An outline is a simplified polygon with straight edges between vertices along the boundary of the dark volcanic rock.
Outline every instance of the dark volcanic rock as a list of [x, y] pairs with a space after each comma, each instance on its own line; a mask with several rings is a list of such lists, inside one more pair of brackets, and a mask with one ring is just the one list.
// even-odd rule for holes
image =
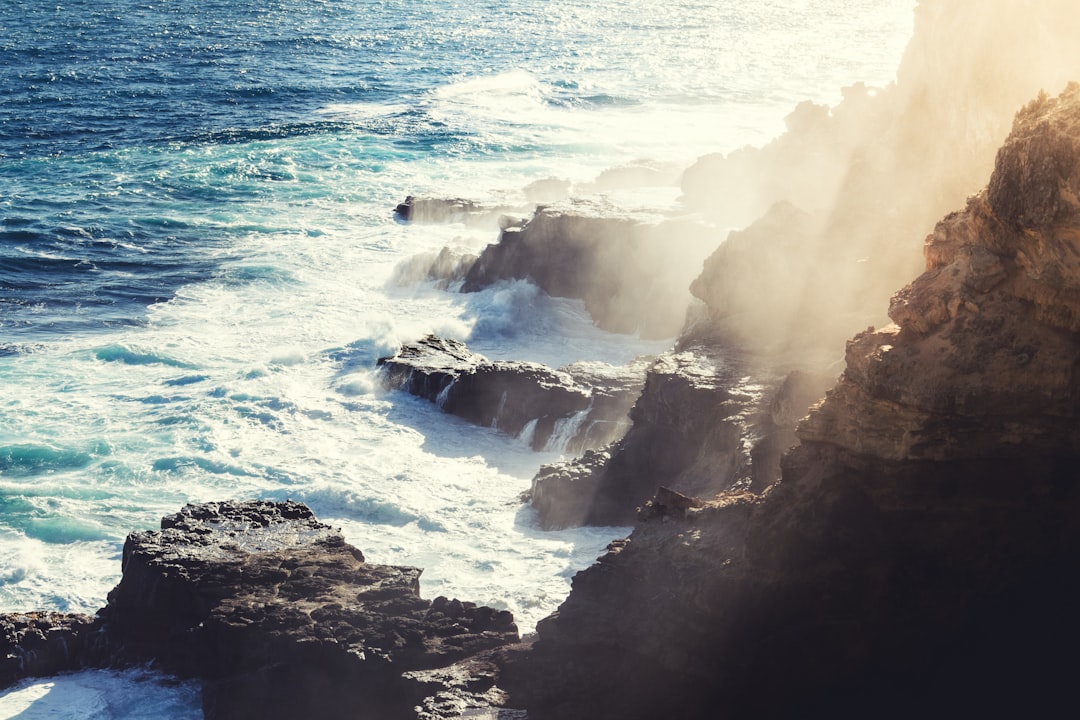
[[620, 436], [628, 425], [627, 413], [643, 382], [644, 360], [622, 369], [596, 363], [579, 363], [560, 370], [553, 370], [537, 363], [510, 361], [492, 361], [470, 351], [460, 342], [428, 335], [416, 343], [403, 346], [394, 356], [378, 359], [382, 380], [387, 387], [404, 390], [438, 404], [443, 410], [474, 423], [525, 438], [535, 450], [550, 447], [578, 451], [610, 442]]
[[511, 614], [440, 598], [433, 603], [419, 598], [418, 569], [370, 564], [333, 529], [318, 522], [305, 506], [295, 503], [247, 502], [186, 506], [180, 513], [163, 519], [161, 532], [132, 533], [124, 547], [124, 576], [100, 614], [109, 633], [122, 644], [131, 661], [152, 661], [173, 674], [204, 678], [204, 710], [208, 718], [275, 717], [395, 718], [413, 716], [402, 672], [448, 665], [480, 651], [518, 639]]
[[784, 457], [782, 479], [760, 495], [732, 492], [702, 504], [666, 492], [649, 507], [629, 540], [614, 544], [598, 564], [575, 576], [572, 593], [556, 614], [541, 622], [531, 652], [514, 657], [502, 679], [514, 698], [527, 705], [531, 718], [879, 717], [1052, 715], [1071, 701], [1072, 649], [1080, 640], [1080, 574], [1080, 423], [1080, 330], [1073, 325], [1080, 302], [1080, 201], [1073, 190], [1080, 162], [1080, 86], [1071, 86], [1059, 99], [1039, 99], [1020, 112], [989, 186], [960, 212], [946, 217], [927, 243], [927, 271], [895, 296], [889, 311], [896, 325], [859, 334], [847, 346], [847, 367], [839, 384], [798, 428], [801, 444]]
[[[419, 569], [371, 564], [334, 529], [321, 524], [303, 504], [250, 501], [190, 505], [162, 520], [162, 531], [132, 533], [124, 544], [123, 577], [96, 619], [48, 614], [0, 617], [6, 660], [0, 669], [5, 684], [27, 676], [80, 668], [151, 663], [169, 673], [203, 680], [203, 708], [207, 719], [316, 717], [385, 720], [416, 717], [414, 710], [428, 695], [451, 691], [459, 684], [475, 683], [486, 688], [472, 700], [475, 707], [485, 700], [497, 705], [500, 697], [490, 666], [477, 661], [475, 678], [464, 660], [519, 639], [511, 613], [443, 597], [430, 602], [419, 597]], [[454, 683], [441, 687], [436, 669], [454, 667]], [[423, 682], [408, 672], [433, 671]], [[423, 717], [457, 717], [450, 707], [444, 715], [428, 714]]]
[[619, 213], [608, 207], [581, 202], [539, 208], [524, 226], [504, 228], [497, 243], [487, 246], [470, 270], [461, 289], [465, 292], [477, 291], [503, 280], [528, 279], [552, 296], [581, 299], [597, 326], [613, 332], [637, 333], [644, 337], [658, 338], [675, 336], [681, 328], [689, 300], [687, 286], [700, 268], [701, 259], [719, 242], [714, 228], [695, 221], [646, 219]]
[[795, 442], [794, 425], [834, 382], [830, 377], [804, 372], [794, 373], [783, 383], [781, 375], [747, 373], [746, 359], [708, 347], [663, 356], [650, 369], [641, 395], [631, 410], [632, 427], [621, 440], [609, 447], [569, 461], [542, 467], [534, 478], [530, 494], [540, 524], [547, 529], [581, 525], [632, 525], [638, 509], [663, 485], [682, 493], [706, 498], [733, 487], [760, 490], [778, 478], [780, 455]]
[[45, 612], [33, 613], [0, 615], [0, 691], [25, 677], [46, 676], [79, 669], [91, 663], [91, 648], [95, 640], [99, 626], [91, 616]]

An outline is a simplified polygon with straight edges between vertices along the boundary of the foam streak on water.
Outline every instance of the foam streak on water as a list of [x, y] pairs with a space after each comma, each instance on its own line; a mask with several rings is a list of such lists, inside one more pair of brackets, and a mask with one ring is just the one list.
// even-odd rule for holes
[[[430, 331], [463, 340], [489, 357], [540, 361], [555, 367], [584, 359], [620, 363], [671, 344], [603, 333], [592, 326], [580, 302], [549, 298], [524, 281], [470, 295], [389, 283], [398, 262], [448, 246], [473, 253], [495, 239], [494, 229], [398, 224], [390, 211], [408, 193], [519, 201], [525, 184], [554, 176], [585, 184], [602, 170], [645, 158], [682, 166], [698, 155], [767, 140], [782, 129], [782, 117], [801, 99], [835, 103], [844, 84], [890, 82], [910, 28], [912, 0], [746, 2], [541, 0], [489, 3], [220, 0], [14, 0], [0, 6], [0, 276], [0, 612], [45, 609], [93, 612], [119, 578], [122, 539], [189, 502], [233, 497], [303, 500], [374, 561], [420, 566], [424, 596], [449, 595], [511, 609], [527, 631], [568, 593], [570, 577], [626, 528], [540, 532], [519, 499], [537, 468], [558, 455], [532, 452], [525, 442], [445, 416], [436, 405], [378, 388], [374, 360]], [[24, 685], [0, 697], [0, 717], [150, 718], [130, 699], [152, 686], [157, 717], [198, 717], [193, 689], [160, 687], [143, 676], [89, 673], [62, 681]]]

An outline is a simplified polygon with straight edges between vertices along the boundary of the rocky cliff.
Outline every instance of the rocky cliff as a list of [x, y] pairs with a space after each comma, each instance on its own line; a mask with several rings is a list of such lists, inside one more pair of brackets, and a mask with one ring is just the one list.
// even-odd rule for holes
[[839, 384], [799, 427], [800, 445], [784, 459], [782, 480], [760, 495], [730, 492], [703, 504], [657, 496], [629, 540], [613, 544], [601, 562], [576, 576], [572, 593], [557, 613], [540, 624], [537, 643], [510, 671], [515, 697], [529, 706], [531, 718], [681, 717], [867, 717], [1041, 715], [1071, 704], [1071, 649], [1080, 638], [1074, 607], [1080, 599], [1080, 442], [1080, 313], [1080, 86], [1072, 85], [1058, 98], [1041, 97], [1020, 111], [986, 189], [940, 223], [926, 244], [926, 271], [894, 297], [889, 312], [896, 325], [859, 334], [847, 345], [847, 367]]
[[1067, 0], [1046, 0], [1018, 5], [1010, 0], [922, 0], [917, 7], [914, 32], [893, 85], [878, 89], [858, 85], [845, 89], [842, 102], [831, 108], [803, 103], [787, 118], [788, 131], [767, 146], [704, 157], [684, 174], [683, 189], [688, 206], [740, 228], [762, 217], [776, 202], [792, 205], [801, 212], [774, 219], [773, 239], [720, 249], [711, 269], [693, 291], [708, 307], [702, 323], [738, 337], [741, 347], [773, 346], [787, 337], [791, 346], [837, 347], [856, 330], [881, 321], [890, 293], [918, 274], [921, 241], [937, 220], [980, 188], [994, 166], [994, 154], [1008, 133], [1014, 111], [1044, 88], [1057, 91], [1080, 73], [1080, 49], [1072, 40], [1080, 30], [1080, 16]]
[[[763, 488], [779, 477], [779, 454], [794, 442], [794, 421], [821, 397], [838, 373], [845, 340], [866, 327], [886, 325], [890, 294], [920, 272], [922, 242], [940, 217], [959, 206], [986, 181], [1016, 108], [1044, 87], [1058, 88], [1080, 73], [1080, 46], [1070, 40], [1080, 31], [1080, 16], [1069, 2], [1049, 0], [1018, 6], [1005, 0], [925, 0], [919, 4], [914, 34], [894, 84], [882, 89], [852, 86], [836, 108], [802, 104], [788, 117], [788, 131], [771, 144], [703, 158], [683, 175], [686, 205], [721, 225], [741, 225], [708, 257], [690, 287], [694, 299], [672, 356], [651, 375], [633, 413], [635, 425], [620, 443], [598, 454], [542, 470], [534, 482], [534, 504], [546, 526], [627, 520], [659, 485], [706, 497], [731, 487]], [[674, 383], [668, 367], [682, 365], [687, 354], [707, 359], [717, 372], [711, 380], [694, 371]], [[680, 386], [683, 402], [670, 402], [659, 394]], [[714, 458], [714, 473], [703, 472], [702, 458]], [[689, 408], [711, 408], [697, 423]], [[783, 419], [771, 411], [786, 406]]]
[[[637, 510], [660, 486], [705, 498], [734, 487], [759, 491], [778, 479], [780, 454], [794, 443], [795, 424], [836, 380], [831, 354], [811, 344], [788, 347], [796, 333], [797, 317], [781, 321], [773, 313], [771, 302], [782, 296], [791, 304], [797, 301], [799, 283], [790, 279], [798, 274], [808, 237], [810, 217], [793, 206], [780, 204], [747, 229], [733, 233], [708, 260], [690, 288], [703, 301], [696, 313], [692, 311], [675, 349], [658, 360], [648, 371], [643, 389], [630, 412], [631, 428], [615, 444], [584, 456], [542, 468], [533, 480], [530, 497], [542, 526], [550, 528], [582, 525], [627, 525], [633, 522]], [[740, 334], [732, 325], [712, 318], [738, 316], [740, 326], [756, 328], [754, 336]], [[733, 284], [756, 288], [759, 295], [728, 293]], [[789, 226], [806, 221], [806, 231], [788, 232]]]

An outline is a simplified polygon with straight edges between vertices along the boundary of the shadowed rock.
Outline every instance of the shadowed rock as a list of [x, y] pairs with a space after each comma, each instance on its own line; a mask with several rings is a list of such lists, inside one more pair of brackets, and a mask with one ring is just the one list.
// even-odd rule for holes
[[26, 677], [47, 676], [80, 669], [86, 664], [96, 625], [93, 618], [87, 615], [46, 612], [8, 614], [0, 616], [0, 689], [5, 688]]
[[541, 467], [531, 484], [530, 498], [541, 526], [549, 529], [586, 525], [632, 525], [638, 510], [663, 485], [682, 493], [706, 498], [733, 487], [759, 490], [778, 479], [780, 455], [795, 442], [795, 424], [835, 381], [830, 377], [802, 371], [784, 375], [748, 374], [745, 358], [709, 348], [664, 355], [649, 370], [643, 391], [630, 412], [632, 426], [623, 438], [606, 448], [564, 462]]
[[[203, 707], [206, 718], [411, 718], [433, 685], [422, 685], [405, 673], [446, 667], [519, 639], [511, 613], [443, 597], [430, 602], [419, 597], [419, 569], [366, 563], [359, 550], [345, 542], [339, 531], [319, 522], [303, 504], [251, 501], [190, 505], [163, 519], [161, 531], [132, 533], [124, 544], [123, 577], [93, 623], [80, 618], [7, 616], [0, 625], [9, 644], [6, 679], [89, 666], [127, 666], [149, 662], [165, 672], [203, 680]], [[90, 648], [82, 656], [61, 662], [65, 644], [69, 651]], [[42, 646], [47, 646], [54, 660], [40, 662]], [[494, 688], [494, 682], [482, 677], [476, 683]]]

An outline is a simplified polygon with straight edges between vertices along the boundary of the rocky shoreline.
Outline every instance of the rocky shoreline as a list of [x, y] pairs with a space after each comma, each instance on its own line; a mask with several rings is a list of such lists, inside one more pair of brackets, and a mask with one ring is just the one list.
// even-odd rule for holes
[[[577, 457], [539, 469], [528, 496], [543, 528], [634, 523], [633, 533], [576, 576], [567, 601], [523, 640], [510, 613], [457, 600], [419, 597], [419, 569], [375, 565], [299, 503], [221, 502], [187, 507], [125, 543], [123, 578], [96, 617], [41, 613], [0, 616], [0, 689], [24, 678], [87, 668], [149, 664], [180, 677], [201, 679], [206, 718], [481, 718], [524, 719], [967, 716], [1048, 715], [1070, 705], [1080, 583], [1073, 571], [1080, 550], [1080, 84], [1032, 101], [1026, 70], [1001, 64], [996, 43], [1006, 28], [1023, 49], [1051, 29], [1068, 38], [1079, 22], [1070, 4], [1048, 0], [1009, 28], [984, 18], [984, 3], [923, 1], [897, 84], [877, 93], [856, 85], [836, 109], [803, 104], [788, 119], [788, 132], [767, 147], [700, 159], [682, 178], [686, 214], [653, 220], [562, 197], [567, 188], [552, 180], [550, 205], [500, 220], [506, 209], [460, 199], [410, 198], [396, 208], [402, 222], [475, 222], [500, 227], [499, 240], [476, 256], [419, 258], [420, 276], [466, 292], [506, 280], [529, 280], [550, 294], [580, 299], [600, 328], [675, 339], [671, 352], [621, 368], [584, 364], [560, 368], [484, 359], [455, 339], [428, 336], [378, 361], [383, 385], [436, 402], [444, 411], [550, 449], [555, 440]], [[1080, 73], [1080, 45], [1058, 44], [1042, 84]], [[958, 26], [972, 30], [963, 52], [940, 41]], [[656, 273], [675, 242], [680, 261]], [[741, 227], [720, 244], [716, 228]]]

